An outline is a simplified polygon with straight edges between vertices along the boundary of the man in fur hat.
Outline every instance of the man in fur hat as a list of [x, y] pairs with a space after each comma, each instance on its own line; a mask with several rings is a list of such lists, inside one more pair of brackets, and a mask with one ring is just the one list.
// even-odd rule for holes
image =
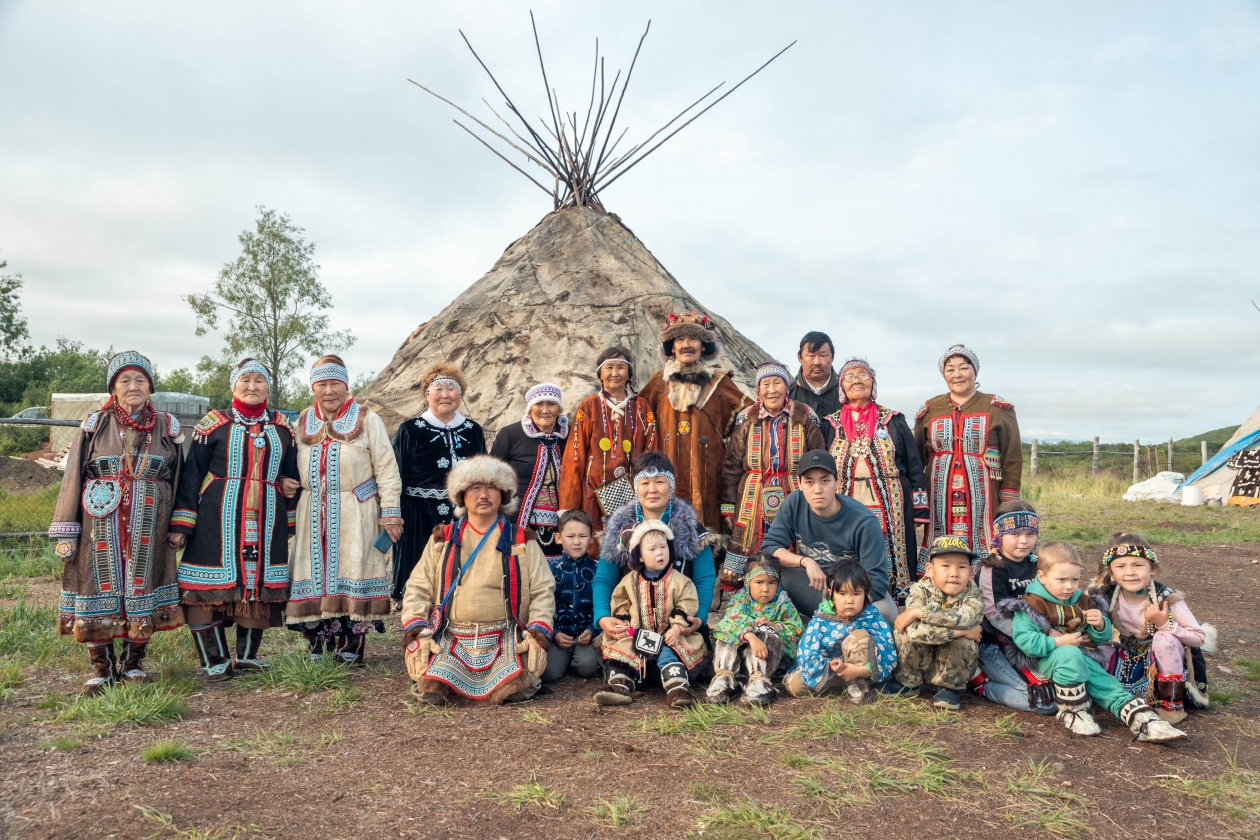
[[510, 465], [484, 454], [458, 463], [449, 473], [446, 492], [456, 508], [456, 521], [435, 529], [405, 588], [401, 618], [404, 632], [405, 660], [417, 699], [440, 706], [459, 698], [495, 703], [529, 699], [538, 691], [550, 644], [555, 607], [553, 575], [532, 532], [513, 523], [517, 478]]
[[660, 447], [674, 465], [676, 484], [675, 494], [689, 502], [695, 509], [703, 525], [716, 534], [721, 531], [720, 478], [726, 447], [738, 413], [752, 402], [740, 391], [731, 378], [732, 371], [721, 366], [718, 359], [720, 345], [716, 327], [707, 316], [693, 312], [680, 315], [669, 314], [667, 325], [661, 335], [661, 355], [665, 362], [664, 369], [655, 373], [643, 388], [640, 396], [652, 407]]

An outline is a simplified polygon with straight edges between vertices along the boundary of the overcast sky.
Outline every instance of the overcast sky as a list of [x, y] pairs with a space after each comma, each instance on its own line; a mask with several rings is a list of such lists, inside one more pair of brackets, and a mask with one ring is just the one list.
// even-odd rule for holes
[[[865, 355], [877, 369], [881, 401], [908, 413], [943, 387], [935, 365], [944, 347], [961, 340], [979, 352], [981, 387], [1015, 403], [1025, 437], [1155, 441], [1238, 423], [1259, 403], [1260, 277], [1260, 13], [1255, 3], [828, 3], [533, 3], [552, 83], [567, 104], [584, 98], [597, 35], [612, 67], [625, 67], [648, 17], [653, 21], [620, 119], [641, 138], [718, 81], [733, 83], [794, 38], [796, 47], [613, 186], [602, 196], [693, 295], [785, 362], [808, 328], [830, 332], [841, 356]], [[73, 3], [0, 1], [0, 256], [26, 277], [24, 308], [37, 344], [67, 336], [92, 346], [141, 349], [167, 372], [218, 350], [220, 336], [197, 337], [183, 294], [206, 291], [262, 205], [288, 213], [313, 241], [334, 303], [333, 326], [360, 336], [347, 358], [353, 373], [382, 369], [404, 338], [480, 276], [551, 208], [549, 199], [451, 123], [452, 111], [405, 81], [413, 77], [470, 108], [495, 91], [458, 36], [462, 28], [523, 110], [545, 108], [525, 3]]]

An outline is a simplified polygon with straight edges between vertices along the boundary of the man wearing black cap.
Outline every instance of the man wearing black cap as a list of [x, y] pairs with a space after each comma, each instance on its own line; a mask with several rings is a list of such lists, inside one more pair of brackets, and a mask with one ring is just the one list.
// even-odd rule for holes
[[826, 450], [813, 450], [803, 455], [799, 463], [799, 488], [787, 496], [762, 542], [762, 551], [773, 554], [782, 564], [782, 585], [802, 616], [811, 616], [824, 596], [827, 572], [842, 559], [857, 559], [872, 579], [870, 599], [890, 623], [897, 618], [897, 608], [889, 593], [889, 565], [886, 542], [878, 518], [859, 501], [837, 493], [836, 462]]

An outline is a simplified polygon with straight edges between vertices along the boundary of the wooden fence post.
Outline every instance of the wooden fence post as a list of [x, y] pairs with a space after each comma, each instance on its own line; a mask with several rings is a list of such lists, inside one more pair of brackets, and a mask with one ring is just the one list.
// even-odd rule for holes
[[1208, 459], [1208, 446], [1206, 440], [1201, 440], [1201, 465], [1204, 465]]
[[1036, 477], [1038, 474], [1038, 441], [1034, 438], [1031, 442], [1031, 461], [1030, 470], [1031, 476]]
[[1099, 461], [1099, 436], [1094, 436], [1093, 440], [1092, 463], [1092, 476], [1096, 477], [1098, 473]]
[[1170, 438], [1167, 446], [1168, 464], [1167, 469], [1171, 472], [1174, 468], [1174, 442], [1172, 438]]
[[1140, 446], [1139, 440], [1135, 440], [1133, 446], [1133, 470], [1132, 475], [1133, 483], [1135, 484], [1139, 482], [1139, 468]]

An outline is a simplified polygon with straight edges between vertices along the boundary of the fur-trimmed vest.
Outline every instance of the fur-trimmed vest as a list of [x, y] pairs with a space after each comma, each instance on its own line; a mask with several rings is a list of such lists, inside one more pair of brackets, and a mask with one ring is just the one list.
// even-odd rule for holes
[[[1051, 602], [1039, 596], [1027, 593], [1022, 597], [1005, 599], [995, 605], [996, 612], [1010, 620], [1017, 611], [1027, 614], [1044, 634], [1049, 635], [1053, 629], [1063, 633], [1075, 632], [1085, 625], [1083, 612], [1095, 608], [1107, 613], [1108, 605], [1101, 597], [1081, 591], [1074, 603], [1065, 607]], [[1012, 666], [1019, 670], [1038, 672], [1037, 663], [1014, 644], [1001, 646]], [[1107, 656], [1091, 641], [1085, 638], [1080, 646], [1085, 655], [1095, 660], [1103, 667], [1107, 667]]]
[[[689, 672], [707, 656], [707, 645], [699, 632], [686, 632], [691, 616], [699, 611], [697, 589], [691, 579], [669, 568], [660, 579], [652, 582], [636, 571], [625, 575], [614, 590], [610, 606], [612, 615], [631, 624], [633, 628], [664, 634], [675, 625], [682, 631], [678, 643], [670, 647]], [[647, 657], [634, 648], [633, 636], [611, 641], [606, 634], [601, 634], [601, 655], [606, 659], [622, 663], [634, 669], [642, 676], [647, 667]]]
[[[694, 561], [703, 549], [714, 542], [721, 535], [710, 535], [698, 521], [694, 508], [684, 500], [674, 496], [668, 525], [674, 534], [673, 551], [675, 559], [673, 567], [691, 579]], [[629, 570], [630, 553], [626, 544], [633, 529], [637, 524], [636, 502], [631, 502], [616, 510], [608, 519], [606, 525], [606, 537], [601, 547], [600, 558], [617, 564], [623, 572]]]

